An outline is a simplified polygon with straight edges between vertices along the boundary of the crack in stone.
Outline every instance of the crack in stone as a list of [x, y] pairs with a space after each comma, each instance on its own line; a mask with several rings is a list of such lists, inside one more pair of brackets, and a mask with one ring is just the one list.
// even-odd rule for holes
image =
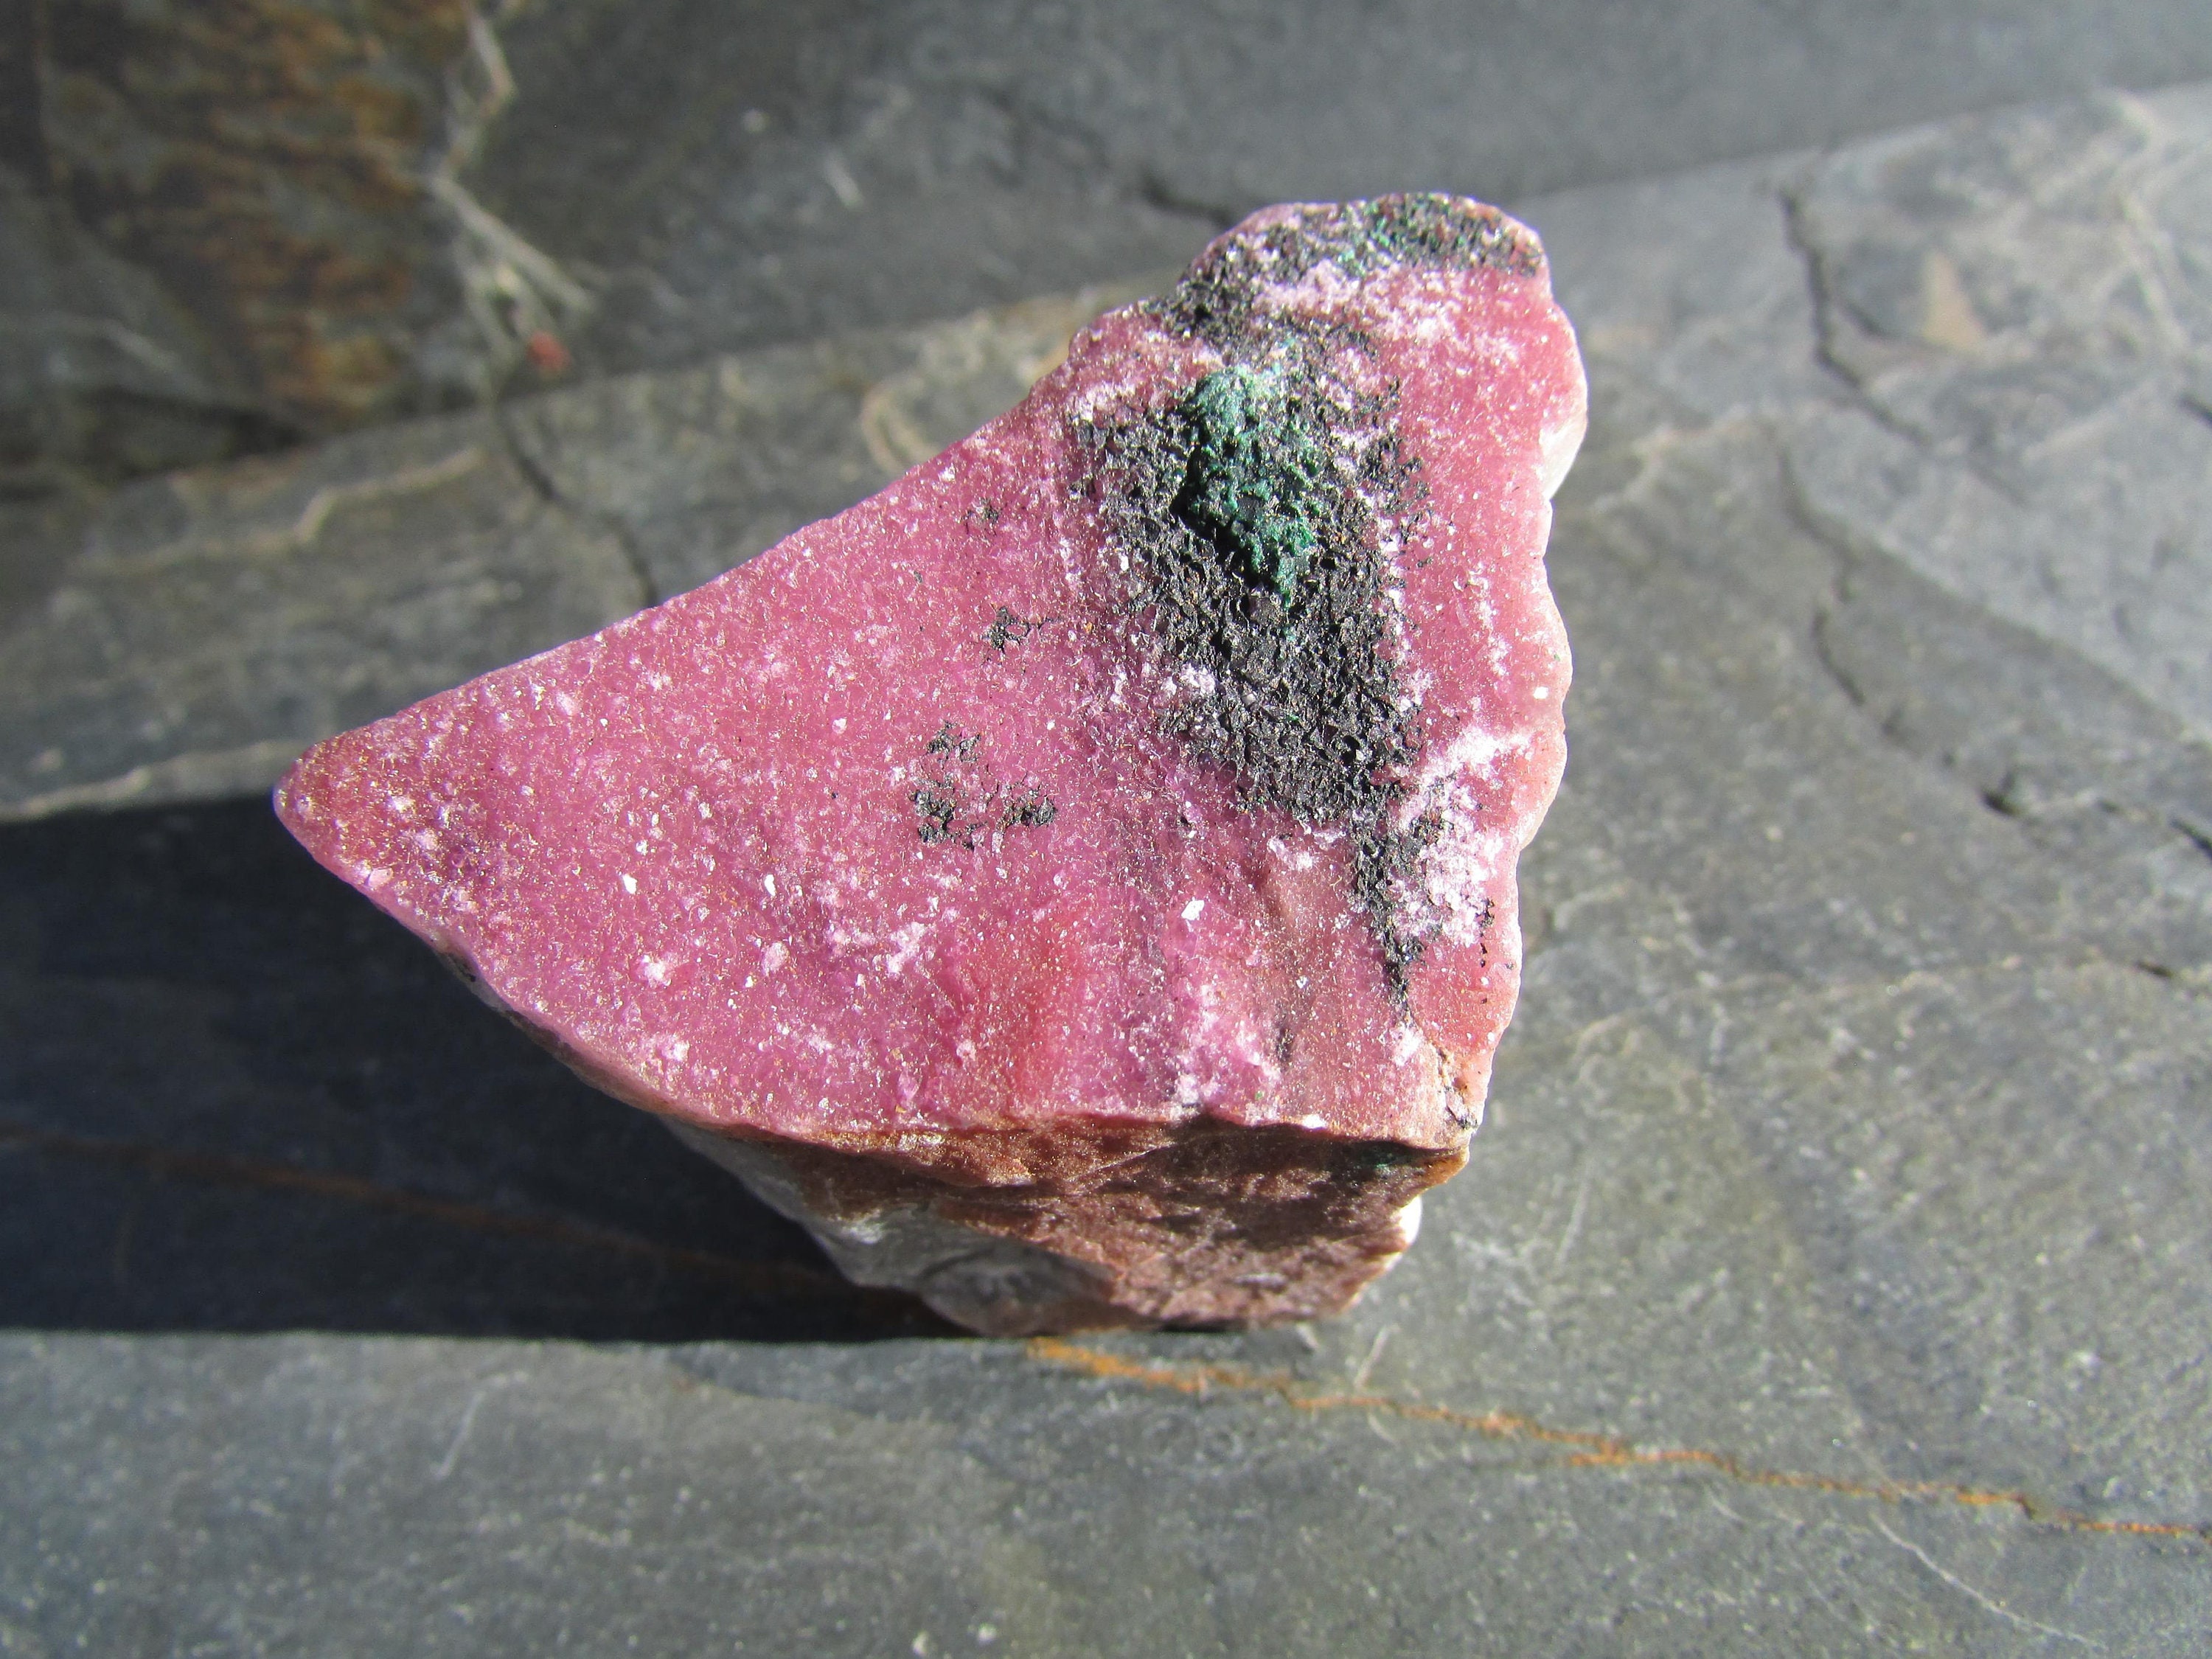
[[2179, 817], [2169, 817], [2170, 826], [2209, 860], [2212, 860], [2212, 834]]
[[1316, 1389], [1294, 1375], [1218, 1364], [1173, 1365], [1127, 1359], [1063, 1338], [1030, 1338], [1025, 1351], [1037, 1363], [1104, 1382], [1132, 1382], [1148, 1389], [1201, 1398], [1215, 1392], [1270, 1398], [1291, 1410], [1315, 1414], [1346, 1412], [1451, 1428], [1489, 1440], [1528, 1442], [1559, 1449], [1565, 1454], [1537, 1465], [1565, 1468], [1690, 1468], [1747, 1486], [1798, 1491], [1885, 1504], [1946, 1504], [1970, 1509], [2011, 1509], [2033, 1525], [2082, 1533], [2185, 1540], [2212, 1547], [2212, 1523], [2112, 1520], [2057, 1505], [2021, 1490], [1977, 1487], [1947, 1482], [1860, 1480], [1760, 1466], [1727, 1453], [1706, 1449], [1647, 1447], [1606, 1432], [1559, 1428], [1521, 1413], [1504, 1411], [1476, 1412], [1362, 1392], [1333, 1393]]
[[1055, 166], [1072, 170], [1088, 181], [1105, 180], [1109, 195], [1176, 217], [1199, 220], [1218, 234], [1244, 217], [1256, 203], [1238, 206], [1224, 199], [1201, 195], [1176, 182], [1167, 171], [1151, 162], [1131, 163], [1114, 154], [1114, 147], [1101, 131], [1048, 102], [1024, 94], [998, 75], [970, 74], [953, 77], [945, 84], [970, 94], [998, 112], [1011, 130], [1010, 170], [1018, 177]]
[[613, 539], [642, 595], [641, 610], [659, 604], [664, 598], [641, 548], [637, 544], [629, 526], [616, 515], [569, 496], [523, 443], [505, 411], [499, 412], [495, 422], [507, 454], [536, 494], [547, 503], [603, 531]]
[[1977, 1589], [1936, 1562], [1925, 1549], [1901, 1536], [1877, 1518], [1873, 1525], [1885, 1538], [1911, 1555], [1939, 1580], [2003, 1620], [2028, 1631], [2101, 1650], [2104, 1644], [2087, 1637], [2045, 1624], [2014, 1613], [2000, 1601]]
[[1802, 263], [1813, 314], [1813, 354], [1814, 363], [1842, 390], [1848, 402], [1882, 428], [1922, 449], [1929, 447], [1929, 435], [1901, 420], [1874, 399], [1863, 379], [1837, 355], [1833, 343], [1833, 316], [1838, 305], [1823, 273], [1821, 252], [1814, 241], [1805, 223], [1805, 207], [1797, 191], [1778, 191], [1786, 242]]
[[[1808, 633], [1813, 659], [1855, 709], [1869, 710], [1867, 692], [1834, 654], [1826, 634], [1833, 612], [1851, 602], [1847, 584], [1861, 565], [1877, 559], [1894, 563], [1893, 556], [1821, 510], [1814, 501], [1792, 456], [1786, 426], [1771, 418], [1733, 417], [1695, 426], [1665, 425], [1637, 438], [1628, 446], [1638, 466], [1635, 476], [1579, 509], [1600, 516], [1645, 500], [1657, 487], [1670, 453], [1692, 442], [1717, 435], [1741, 435], [1746, 441], [1766, 445], [1774, 461], [1781, 507], [1786, 518], [1826, 556], [1831, 569], [1825, 597], [1813, 610]], [[1880, 735], [1921, 762], [1929, 758], [1910, 748], [1886, 723]]]
[[1242, 218], [1249, 209], [1236, 209], [1221, 201], [1210, 200], [1182, 189], [1158, 168], [1147, 166], [1139, 171], [1134, 181], [1134, 199], [1163, 212], [1204, 220], [1219, 229], [1226, 229]]
[[[1828, 633], [1837, 611], [1852, 603], [1850, 580], [1866, 567], [1877, 565], [1936, 586], [1905, 562], [1821, 510], [1810, 498], [1781, 434], [1774, 434], [1782, 487], [1782, 506], [1790, 521], [1826, 552], [1833, 567], [1827, 595], [1814, 613], [1808, 632], [1813, 661], [1853, 708], [1865, 716], [1881, 740], [1958, 784], [1984, 809], [2017, 825], [2036, 823], [2041, 816], [2017, 796], [2017, 774], [2008, 769], [1994, 787], [1975, 784], [1952, 755], [1935, 749], [1917, 747], [1898, 731], [1894, 719], [1878, 719], [1868, 691], [1832, 649]], [[2161, 824], [2207, 859], [2212, 860], [2212, 831], [2160, 808], [2099, 797], [2106, 808]], [[2044, 647], [2102, 673], [2102, 668], [2064, 641], [2034, 633]], [[1982, 622], [2006, 624], [2008, 621], [1983, 605], [1965, 601]]]
[[1787, 446], [1777, 437], [1784, 509], [1790, 521], [1828, 553], [1832, 569], [1826, 601], [1814, 614], [1808, 633], [1813, 662], [1836, 685], [1850, 706], [1866, 716], [1881, 739], [1917, 762], [1962, 785], [1983, 808], [2000, 817], [2016, 821], [2024, 816], [2002, 792], [1973, 787], [1949, 758], [1917, 749], [1899, 732], [1893, 720], [1876, 720], [1867, 691], [1836, 655], [1827, 635], [1835, 611], [1850, 603], [1850, 580], [1860, 565], [1875, 559], [1897, 563], [1891, 555], [1876, 548], [1870, 552], [1848, 528], [1837, 523], [1815, 506], [1798, 475]]
[[[1843, 304], [1832, 293], [1823, 271], [1822, 255], [1804, 224], [1805, 207], [1797, 191], [1779, 191], [1786, 242], [1802, 263], [1813, 311], [1814, 362], [1840, 389], [1848, 405], [1884, 431], [1927, 454], [1938, 452], [1938, 436], [1914, 424], [1882, 403], [1875, 394], [1867, 380], [1838, 356], [1834, 344], [1835, 315]], [[1978, 481], [2017, 508], [2029, 511], [2032, 505], [2019, 485], [1970, 456], [1950, 457]]]
[[[1835, 654], [1827, 637], [1833, 613], [1852, 602], [1849, 585], [1858, 566], [1872, 558], [1888, 559], [1890, 556], [1878, 549], [1869, 550], [1848, 526], [1836, 522], [1815, 505], [1781, 434], [1771, 434], [1778, 464], [1781, 501], [1785, 516], [1829, 556], [1831, 572], [1826, 601], [1814, 611], [1808, 632], [1813, 659], [1855, 709], [1871, 714], [1867, 692]], [[1875, 728], [1883, 739], [1924, 764], [1930, 758], [1911, 748], [1887, 721], [1877, 721]]]

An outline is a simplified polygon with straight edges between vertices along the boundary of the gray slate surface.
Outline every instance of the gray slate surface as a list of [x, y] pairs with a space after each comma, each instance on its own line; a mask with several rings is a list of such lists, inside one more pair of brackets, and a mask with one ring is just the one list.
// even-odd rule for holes
[[64, 488], [76, 480], [129, 476], [219, 459], [270, 436], [249, 393], [229, 380], [200, 327], [152, 276], [102, 247], [52, 198], [38, 194], [0, 161], [0, 493], [13, 495]]
[[1496, 201], [1830, 143], [1917, 122], [2108, 86], [2142, 88], [2212, 76], [2212, 38], [2199, 0], [1679, 0], [1636, 6], [1609, 0], [1365, 0], [1356, 5], [1255, 0], [562, 0], [524, 8], [501, 25], [520, 94], [470, 178], [488, 204], [609, 296], [577, 348], [585, 364], [608, 370], [686, 366], [706, 354], [929, 319], [1184, 263], [1209, 235], [1264, 203], [1438, 187]]
[[[1577, 653], [1567, 788], [1525, 864], [1530, 968], [1469, 1171], [1433, 1196], [1419, 1246], [1347, 1319], [1304, 1331], [1019, 1345], [933, 1336], [908, 1309], [839, 1297], [804, 1243], [478, 1013], [393, 931], [299, 864], [250, 802], [56, 817], [0, 829], [1, 1180], [0, 1370], [0, 1650], [906, 1653], [2202, 1652], [2212, 1632], [2212, 714], [2203, 648], [2212, 517], [2212, 87], [2021, 113], [1532, 204], [1593, 372], [1592, 440], [1561, 498], [1552, 568]], [[678, 585], [723, 534], [733, 556], [789, 511], [639, 432], [720, 431], [715, 369], [521, 411], [479, 471], [527, 474], [563, 570], [607, 554]], [[854, 387], [832, 453], [869, 453]]]

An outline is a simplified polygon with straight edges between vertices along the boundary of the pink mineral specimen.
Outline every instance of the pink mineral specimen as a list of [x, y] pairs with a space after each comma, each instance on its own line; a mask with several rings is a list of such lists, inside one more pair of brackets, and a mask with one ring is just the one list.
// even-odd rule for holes
[[315, 747], [277, 788], [277, 811], [316, 858], [441, 951], [479, 990], [600, 1088], [658, 1115], [810, 1228], [854, 1278], [909, 1288], [954, 1320], [991, 1333], [1296, 1320], [1339, 1310], [1412, 1241], [1420, 1192], [1462, 1167], [1518, 983], [1516, 864], [1560, 779], [1569, 652], [1544, 574], [1550, 500], [1583, 435], [1585, 384], [1534, 235], [1492, 209], [1442, 196], [1265, 210], [1214, 242], [1169, 295], [1103, 317], [1018, 407], [868, 500], [690, 593]]

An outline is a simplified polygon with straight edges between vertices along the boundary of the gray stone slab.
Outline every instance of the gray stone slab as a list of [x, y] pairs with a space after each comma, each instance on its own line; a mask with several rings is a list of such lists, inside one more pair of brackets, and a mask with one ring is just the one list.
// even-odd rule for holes
[[2208, 735], [2212, 729], [2212, 140], [2204, 93], [2183, 91], [2146, 100], [2115, 99], [2052, 114], [1991, 118], [1965, 136], [1920, 131], [1858, 148], [1817, 168], [1793, 191], [1794, 222], [1814, 283], [1823, 357], [1857, 397], [1811, 427], [1794, 453], [1808, 506], [1846, 534], [1882, 549], [1981, 607], [2070, 647]]
[[579, 352], [607, 370], [684, 366], [709, 353], [933, 318], [1184, 262], [1212, 232], [1262, 203], [1444, 187], [1498, 202], [1843, 139], [2017, 100], [2070, 96], [2097, 86], [2151, 87], [2212, 75], [2212, 44], [2195, 0], [1892, 1], [1876, 8], [1820, 0], [1688, 0], [1649, 7], [1559, 0], [1540, 6], [1379, 0], [1353, 7], [1265, 0], [1098, 0], [1079, 6], [967, 0], [732, 6], [727, 0], [568, 0], [525, 9], [501, 27], [520, 92], [471, 179], [483, 198], [536, 242], [597, 273], [610, 298]]
[[[288, 1652], [343, 1643], [350, 1651], [523, 1654], [556, 1649], [832, 1652], [1380, 1655], [1396, 1652], [2038, 1651], [2091, 1641], [2136, 1653], [2186, 1653], [2203, 1639], [2202, 1563], [2188, 1552], [2136, 1543], [2080, 1560], [2066, 1538], [1961, 1504], [1855, 1503], [1754, 1482], [1576, 1462], [1573, 1451], [1358, 1407], [1295, 1413], [1231, 1379], [1201, 1399], [1149, 1380], [1098, 1383], [1005, 1344], [873, 1349], [868, 1382], [838, 1379], [838, 1356], [817, 1351], [624, 1353], [533, 1345], [21, 1337], [0, 1341], [0, 1371], [20, 1408], [0, 1434], [40, 1482], [0, 1522], [10, 1639], [120, 1651]], [[1323, 1388], [1345, 1371], [1315, 1359]]]
[[[252, 839], [246, 805], [207, 805], [0, 827], [0, 1638], [21, 1650], [538, 1652], [561, 1647], [947, 1654], [2201, 1652], [2212, 1639], [2212, 763], [2188, 630], [2120, 625], [2106, 598], [2140, 590], [2178, 618], [2212, 585], [2191, 379], [2211, 336], [2184, 291], [2212, 261], [2196, 190], [2212, 93], [2007, 115], [1534, 204], [1589, 351], [1595, 423], [1559, 505], [1551, 566], [1577, 655], [1566, 788], [1524, 865], [1528, 973], [1470, 1169], [1431, 1196], [1420, 1242], [1347, 1318], [1310, 1329], [1013, 1344], [925, 1338], [893, 1308], [842, 1305], [801, 1242], [615, 1126], [651, 1127], [542, 1073], [343, 892]], [[613, 536], [670, 586], [744, 547], [739, 482], [768, 374], [637, 380], [516, 412], [501, 441], [568, 521]], [[824, 452], [859, 464], [915, 407], [848, 383]], [[831, 360], [777, 359], [801, 386]]]

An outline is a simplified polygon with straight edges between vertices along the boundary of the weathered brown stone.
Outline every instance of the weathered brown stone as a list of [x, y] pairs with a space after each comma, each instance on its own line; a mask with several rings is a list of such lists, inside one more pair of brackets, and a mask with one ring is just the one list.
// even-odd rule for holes
[[456, 178], [485, 123], [511, 93], [495, 40], [469, 0], [216, 0], [57, 1], [39, 40], [40, 137], [52, 184], [95, 237], [154, 273], [191, 308], [239, 380], [275, 419], [306, 432], [323, 431], [484, 392], [514, 367], [532, 334], [582, 307], [582, 293], [469, 198]]

